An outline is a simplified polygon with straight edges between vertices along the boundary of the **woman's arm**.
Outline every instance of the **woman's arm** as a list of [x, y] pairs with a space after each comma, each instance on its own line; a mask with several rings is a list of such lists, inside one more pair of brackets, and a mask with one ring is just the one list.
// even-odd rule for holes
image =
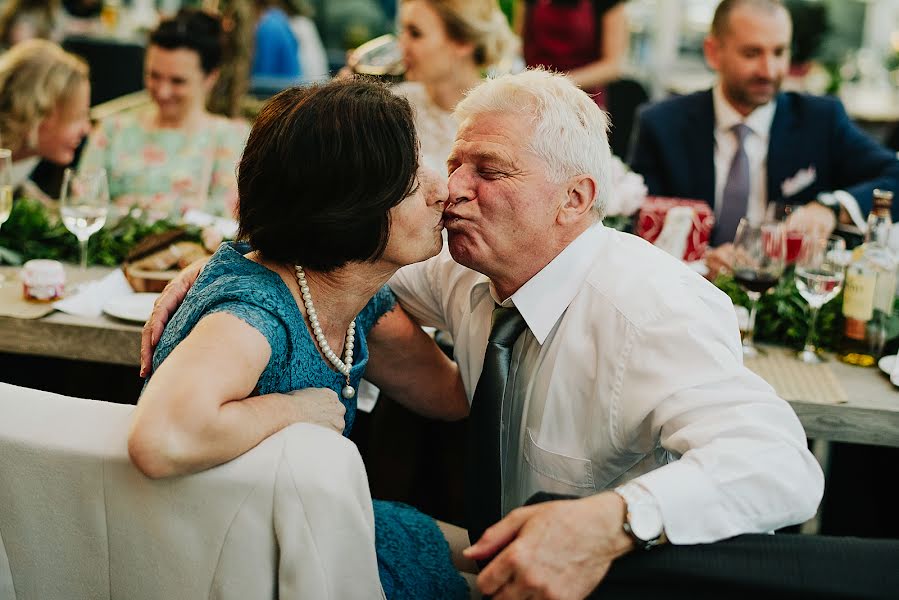
[[458, 366], [443, 353], [434, 342], [408, 315], [398, 304], [392, 310], [384, 314], [371, 330], [368, 337], [369, 361], [365, 377], [403, 405], [417, 413], [428, 417], [446, 420], [458, 420], [468, 415], [469, 405], [459, 373]]
[[196, 472], [224, 463], [242, 454], [282, 428], [297, 422], [311, 422], [343, 432], [344, 424], [344, 408], [334, 391], [325, 389], [310, 389], [284, 394], [269, 394], [250, 397], [271, 355], [269, 341], [256, 329], [230, 313], [215, 313], [203, 318], [192, 331], [170, 354], [150, 380], [137, 406], [128, 441], [129, 454], [133, 463], [146, 475], [157, 478]]
[[600, 59], [588, 64], [570, 71], [568, 75], [580, 88], [587, 89], [598, 87], [620, 78], [629, 46], [629, 26], [623, 1], [608, 10], [603, 16], [601, 24]]

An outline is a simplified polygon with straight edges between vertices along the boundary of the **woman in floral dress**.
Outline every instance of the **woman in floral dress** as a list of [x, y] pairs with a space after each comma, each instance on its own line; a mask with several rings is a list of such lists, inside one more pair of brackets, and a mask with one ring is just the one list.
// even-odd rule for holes
[[237, 201], [235, 167], [243, 148], [249, 129], [246, 123], [211, 114], [205, 108], [207, 97], [218, 76], [222, 55], [222, 25], [217, 17], [197, 10], [183, 10], [174, 17], [161, 23], [151, 35], [145, 63], [145, 84], [152, 101], [152, 105], [112, 116], [100, 123], [90, 137], [80, 163], [81, 169], [101, 167], [107, 170], [112, 200], [124, 212], [136, 206], [142, 209], [149, 221], [164, 217], [177, 219], [189, 210], [194, 209], [220, 216], [232, 216]]

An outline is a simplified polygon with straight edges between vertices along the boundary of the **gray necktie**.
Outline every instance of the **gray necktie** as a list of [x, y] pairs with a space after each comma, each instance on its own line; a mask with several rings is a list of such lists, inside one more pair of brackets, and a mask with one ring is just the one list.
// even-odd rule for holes
[[512, 349], [516, 341], [526, 327], [526, 322], [515, 307], [498, 307], [493, 310], [491, 329], [482, 372], [477, 384], [470, 411], [466, 460], [466, 523], [471, 541], [476, 542], [486, 529], [501, 518], [502, 481], [500, 447], [502, 416], [502, 402], [510, 372]]
[[734, 241], [736, 231], [741, 218], [746, 217], [750, 184], [749, 162], [744, 145], [746, 136], [751, 132], [751, 128], [740, 122], [732, 128], [737, 142], [737, 149], [730, 167], [722, 196], [722, 203], [719, 220], [715, 228], [712, 241], [714, 246]]

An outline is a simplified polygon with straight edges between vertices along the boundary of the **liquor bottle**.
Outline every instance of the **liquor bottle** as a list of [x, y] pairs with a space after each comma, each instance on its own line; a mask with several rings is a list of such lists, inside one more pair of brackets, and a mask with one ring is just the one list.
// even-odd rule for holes
[[847, 268], [844, 291], [843, 314], [845, 318], [844, 332], [838, 359], [850, 364], [866, 367], [875, 364], [883, 349], [886, 337], [886, 321], [892, 314], [896, 288], [897, 259], [888, 245], [892, 222], [890, 209], [893, 195], [890, 191], [874, 190], [873, 195], [874, 206], [868, 218], [864, 244], [853, 255], [853, 259]]

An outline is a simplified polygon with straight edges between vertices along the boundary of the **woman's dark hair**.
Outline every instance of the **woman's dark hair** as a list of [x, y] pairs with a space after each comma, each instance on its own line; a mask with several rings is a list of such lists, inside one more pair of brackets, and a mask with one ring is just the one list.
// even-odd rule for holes
[[196, 9], [182, 9], [173, 17], [162, 21], [150, 35], [150, 45], [172, 50], [184, 48], [195, 51], [199, 56], [202, 70], [208, 75], [221, 64], [223, 52], [223, 30], [221, 21], [218, 16]]
[[389, 211], [411, 193], [416, 183], [419, 150], [411, 105], [379, 82], [355, 79], [285, 90], [270, 100], [255, 121], [238, 168], [240, 238], [247, 241], [268, 260], [297, 264], [320, 271], [330, 271], [352, 261], [376, 260], [383, 254], [389, 235]]

